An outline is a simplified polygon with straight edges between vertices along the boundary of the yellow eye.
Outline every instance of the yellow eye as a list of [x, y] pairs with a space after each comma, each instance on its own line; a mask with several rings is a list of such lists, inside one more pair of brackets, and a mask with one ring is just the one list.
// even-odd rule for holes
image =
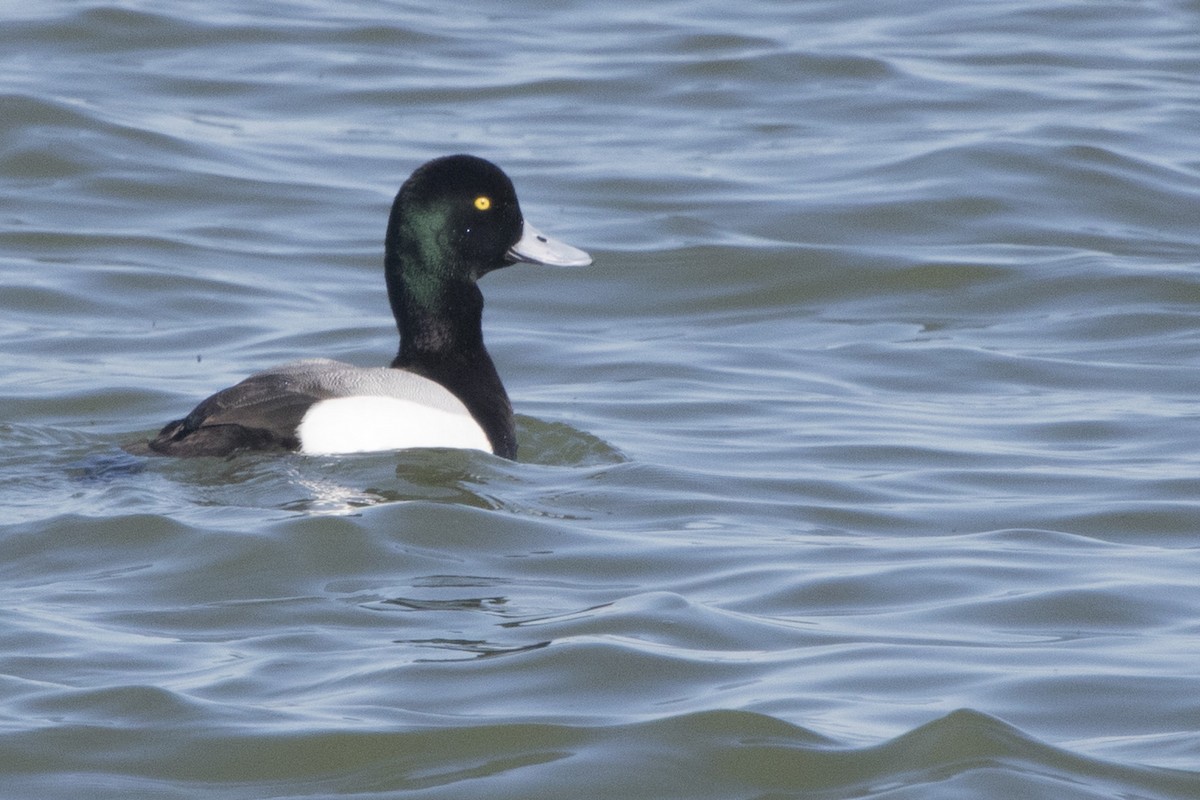
[[475, 208], [481, 211], [485, 211], [490, 209], [492, 202], [489, 196], [482, 195], [475, 198], [474, 203]]

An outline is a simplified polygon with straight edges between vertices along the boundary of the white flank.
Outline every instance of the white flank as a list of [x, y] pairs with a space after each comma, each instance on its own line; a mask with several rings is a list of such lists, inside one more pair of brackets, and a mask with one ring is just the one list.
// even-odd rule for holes
[[362, 395], [329, 399], [314, 404], [305, 415], [297, 430], [302, 452], [312, 454], [335, 454], [370, 452], [425, 447], [444, 447], [493, 451], [484, 431], [459, 402], [460, 410], [444, 410], [408, 400], [384, 396]]

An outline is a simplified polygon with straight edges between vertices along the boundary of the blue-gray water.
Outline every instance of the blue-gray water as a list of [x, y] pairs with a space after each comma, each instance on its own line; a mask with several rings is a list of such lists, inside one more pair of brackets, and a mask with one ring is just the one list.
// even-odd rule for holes
[[[6, 798], [1004, 798], [1198, 798], [1200, 788], [1200, 4], [1192, 1], [878, 2], [483, 3], [287, 2], [49, 2], [0, 10], [0, 796]], [[486, 337], [520, 415], [520, 461], [462, 452], [138, 462], [118, 449], [254, 370], [303, 355], [385, 364], [397, 347], [381, 279], [381, 243], [390, 196], [419, 162], [462, 150], [494, 159], [512, 175], [530, 221], [596, 256], [585, 271], [516, 267], [487, 277]]]

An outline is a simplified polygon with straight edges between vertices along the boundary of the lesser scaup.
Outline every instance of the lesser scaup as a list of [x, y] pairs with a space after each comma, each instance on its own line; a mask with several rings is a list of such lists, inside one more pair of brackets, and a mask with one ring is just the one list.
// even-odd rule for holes
[[475, 156], [457, 155], [435, 159], [418, 168], [399, 190], [391, 209], [385, 240], [385, 274], [389, 299], [400, 334], [400, 349], [390, 367], [362, 368], [324, 358], [299, 361], [262, 371], [204, 400], [185, 418], [168, 423], [154, 439], [128, 448], [141, 454], [183, 456], [225, 456], [243, 450], [286, 450], [323, 454], [363, 452], [419, 447], [473, 448], [515, 459], [517, 448], [511, 404], [484, 344], [481, 327], [483, 297], [475, 282], [490, 271], [518, 262], [581, 267], [592, 263], [588, 253], [546, 237], [524, 221], [511, 180], [496, 165]]

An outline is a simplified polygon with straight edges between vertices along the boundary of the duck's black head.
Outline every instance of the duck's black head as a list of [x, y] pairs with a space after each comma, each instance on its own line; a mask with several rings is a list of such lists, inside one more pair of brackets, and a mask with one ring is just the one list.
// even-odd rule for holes
[[389, 291], [394, 281], [401, 280], [410, 292], [422, 297], [434, 292], [441, 283], [473, 282], [489, 271], [511, 263], [505, 256], [522, 235], [523, 218], [512, 182], [497, 166], [483, 159], [466, 155], [454, 155], [433, 160], [418, 168], [402, 186], [393, 203], [386, 241]]
[[389, 296], [404, 334], [402, 317], [437, 317], [447, 314], [477, 312], [483, 306], [473, 282], [492, 270], [518, 262], [573, 266], [588, 265], [592, 259], [584, 252], [549, 238], [525, 223], [512, 182], [500, 168], [485, 159], [465, 154], [437, 158], [419, 167], [401, 187], [392, 206], [385, 243], [385, 267]]

